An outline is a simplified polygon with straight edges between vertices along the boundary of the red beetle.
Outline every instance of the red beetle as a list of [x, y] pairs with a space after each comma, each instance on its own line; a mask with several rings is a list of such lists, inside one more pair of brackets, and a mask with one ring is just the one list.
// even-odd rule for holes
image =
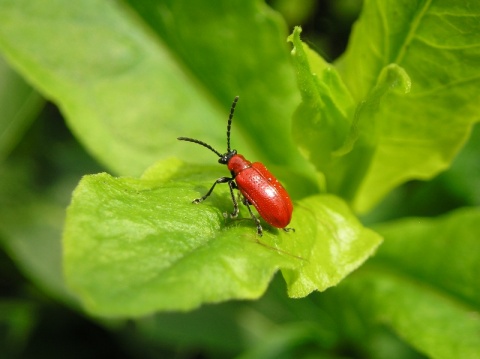
[[178, 140], [186, 141], [196, 143], [209, 149], [220, 157], [218, 163], [227, 165], [232, 177], [224, 177], [218, 178], [208, 192], [202, 197], [194, 200], [193, 203], [197, 204], [205, 200], [212, 192], [217, 183], [228, 183], [234, 207], [230, 217], [234, 218], [238, 216], [239, 210], [237, 201], [233, 192], [234, 189], [238, 189], [244, 197], [242, 202], [246, 205], [252, 218], [255, 222], [257, 226], [257, 233], [261, 236], [263, 232], [259, 219], [254, 215], [250, 207], [251, 204], [256, 208], [261, 217], [268, 223], [273, 226], [287, 231], [295, 229], [286, 227], [290, 222], [293, 209], [293, 205], [287, 192], [277, 179], [272, 175], [262, 163], [256, 162], [252, 163], [246, 159], [235, 150], [230, 148], [230, 133], [232, 120], [235, 108], [239, 97], [237, 96], [234, 100], [231, 108], [227, 126], [227, 152], [222, 154], [209, 145], [202, 141], [195, 139], [184, 137], [178, 137]]

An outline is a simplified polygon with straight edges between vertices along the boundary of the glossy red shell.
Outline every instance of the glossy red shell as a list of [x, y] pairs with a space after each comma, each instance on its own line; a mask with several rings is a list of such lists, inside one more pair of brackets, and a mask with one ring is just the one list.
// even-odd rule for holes
[[277, 179], [273, 176], [263, 164], [258, 162], [251, 163], [242, 156], [237, 154], [232, 157], [228, 163], [229, 170], [233, 172], [238, 189], [247, 200], [252, 203], [262, 218], [271, 225], [278, 228], [285, 228], [290, 222], [293, 209], [293, 205], [287, 192]]

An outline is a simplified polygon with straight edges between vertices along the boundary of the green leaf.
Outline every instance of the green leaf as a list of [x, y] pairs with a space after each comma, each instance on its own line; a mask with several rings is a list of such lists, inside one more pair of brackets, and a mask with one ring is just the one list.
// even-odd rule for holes
[[[191, 201], [205, 193], [219, 174], [218, 166], [212, 168], [195, 165], [186, 166], [175, 159], [159, 163], [148, 170], [141, 179], [125, 178], [114, 178], [107, 174], [86, 176], [75, 190], [72, 202], [68, 210], [64, 239], [64, 266], [68, 285], [81, 299], [89, 312], [105, 316], [139, 316], [159, 310], [188, 310], [203, 304], [235, 299], [253, 299], [262, 295], [275, 272], [282, 268], [288, 285], [289, 294], [296, 297], [304, 296], [314, 290], [323, 290], [336, 284], [371, 255], [380, 242], [380, 237], [362, 226], [342, 201], [330, 196], [311, 197], [297, 203], [291, 226], [296, 228], [296, 233], [288, 233], [265, 226], [264, 236], [258, 239], [252, 220], [225, 220], [223, 213], [231, 210], [231, 201], [227, 186], [220, 186], [209, 199], [199, 205], [192, 205]], [[240, 217], [250, 218], [244, 210]]]
[[[379, 145], [376, 149], [369, 171], [359, 189], [359, 193], [355, 199], [355, 206], [361, 210], [368, 208], [393, 187], [412, 178], [427, 179], [448, 167], [454, 157], [468, 137], [473, 122], [478, 120], [480, 80], [476, 64], [480, 59], [480, 29], [479, 24], [480, 8], [478, 3], [460, 6], [456, 0], [436, 2], [428, 1], [422, 2], [400, 3], [393, 1], [381, 3], [367, 2], [350, 41], [351, 45], [340, 62], [340, 69], [349, 88], [358, 100], [363, 99], [374, 83], [382, 67], [392, 62], [405, 69], [412, 81], [412, 91], [405, 96], [394, 93], [388, 94], [378, 110]], [[358, 61], [359, 57], [366, 65], [359, 70]]]
[[[348, 200], [356, 211], [366, 212], [393, 188], [411, 179], [428, 179], [446, 169], [467, 139], [480, 110], [480, 79], [477, 65], [480, 61], [480, 3], [459, 6], [456, 0], [436, 2], [428, 1], [398, 2], [390, 0], [385, 2], [366, 1], [362, 14], [353, 31], [347, 51], [334, 67], [327, 64], [309, 50], [304, 50], [305, 55], [301, 57], [303, 45], [298, 38], [294, 43], [293, 58], [297, 68], [297, 76], [303, 102], [294, 120], [297, 142], [307, 139], [301, 147], [325, 177], [327, 190]], [[334, 75], [336, 85], [330, 82], [329, 91], [321, 86], [329, 81], [322, 80], [330, 73]], [[298, 33], [297, 29], [293, 36], [294, 40]]]
[[[60, 107], [74, 133], [93, 155], [116, 173], [124, 175], [138, 175], [157, 160], [174, 155], [184, 158], [191, 153], [190, 147], [176, 141], [177, 136], [197, 137], [217, 147], [225, 147], [225, 129], [229, 106], [235, 95], [241, 95], [234, 125], [233, 145], [248, 156], [255, 153], [257, 158], [271, 164], [290, 167], [308, 176], [307, 164], [294, 145], [290, 135], [290, 117], [298, 100], [285, 42], [286, 27], [279, 17], [258, 0], [217, 1], [215, 7], [208, 1], [136, 1], [129, 4], [97, 0], [83, 0], [81, 6], [68, 0], [55, 0], [39, 4], [26, 0], [13, 1], [0, 0], [0, 48], [12, 65], [46, 96]], [[197, 151], [194, 161], [212, 160], [208, 151]]]
[[0, 324], [2, 327], [2, 335], [0, 339], [0, 344], [2, 348], [2, 355], [9, 358], [20, 357], [23, 351], [31, 333], [38, 319], [37, 307], [28, 302], [22, 301], [17, 299], [16, 301], [12, 300], [8, 301], [4, 299], [0, 302]]
[[480, 245], [478, 239], [480, 235], [480, 210], [476, 208], [459, 210], [446, 216], [435, 219], [415, 218], [400, 220], [377, 228], [385, 238], [385, 243], [371, 262], [344, 284], [349, 291], [343, 294], [351, 296], [364, 312], [364, 316], [388, 326], [417, 349], [431, 357], [438, 358], [477, 358], [480, 351], [480, 320], [478, 313], [480, 306], [480, 288], [478, 264], [480, 260]]
[[306, 45], [300, 41], [300, 28], [296, 27], [288, 39], [294, 46], [292, 53], [297, 74], [297, 79], [302, 95], [302, 102], [294, 114], [293, 131], [294, 137], [303, 153], [319, 170], [326, 174], [335, 159], [334, 151], [339, 150], [346, 142], [352, 123], [355, 105], [353, 100], [335, 68], [326, 62]]
[[373, 231], [362, 226], [345, 202], [336, 197], [329, 195], [313, 196], [300, 201], [297, 206], [295, 215], [297, 219], [292, 225], [298, 229], [299, 238], [285, 243], [281, 248], [290, 253], [297, 253], [308, 260], [301, 262], [301, 267], [294, 270], [286, 269], [283, 273], [288, 286], [288, 294], [292, 297], [303, 297], [315, 290], [322, 291], [340, 282], [345, 276], [353, 271], [363, 263], [375, 250], [381, 242], [381, 237]]
[[[376, 257], [374, 262], [386, 263], [390, 266], [405, 273], [426, 281], [459, 298], [464, 301], [480, 307], [480, 281], [478, 281], [478, 263], [480, 259], [480, 251], [476, 250], [480, 245], [478, 241], [480, 230], [478, 223], [480, 212], [478, 208], [466, 208], [436, 219], [417, 218], [401, 220], [388, 224], [379, 225], [375, 228], [388, 239]], [[427, 252], [433, 253], [425, 258]]]
[[451, 168], [446, 173], [442, 174], [441, 179], [448, 187], [450, 191], [454, 193], [457, 197], [462, 199], [467, 205], [476, 206], [480, 206], [480, 166], [478, 166], [478, 159], [480, 155], [480, 124], [477, 123], [472, 132], [470, 139], [459, 155], [453, 163]]
[[[339, 158], [351, 152], [359, 136], [359, 120], [373, 118], [378, 110], [379, 105], [384, 96], [390, 91], [410, 92], [410, 80], [404, 70], [393, 64], [385, 67], [380, 75], [377, 83], [366, 100], [356, 106], [353, 99], [334, 66], [326, 62], [318, 55], [301, 42], [300, 37], [301, 29], [297, 26], [289, 39], [294, 46], [292, 53], [297, 70], [297, 78], [302, 94], [302, 102], [294, 115], [294, 135], [297, 142], [306, 157], [325, 175], [328, 186], [327, 190], [338, 193], [343, 185], [345, 197], [350, 198], [358, 183], [362, 179], [361, 175], [351, 176], [351, 172], [364, 173], [368, 168], [369, 161], [358, 162], [354, 167], [350, 163], [344, 164]], [[370, 138], [361, 138], [356, 148], [362, 146], [362, 156], [371, 158], [376, 139], [376, 126], [367, 120], [362, 121], [370, 125]], [[367, 166], [362, 169], [361, 165]]]
[[[31, 157], [23, 161], [17, 157], [15, 161], [7, 161], [0, 166], [0, 231], [0, 242], [1, 246], [22, 272], [26, 276], [39, 288], [49, 295], [72, 305], [76, 304], [74, 298], [67, 290], [62, 273], [62, 250], [61, 245], [62, 229], [65, 216], [65, 203], [68, 199], [68, 194], [73, 186], [71, 179], [63, 178], [48, 190], [33, 184], [37, 174], [32, 168]], [[61, 151], [68, 152], [63, 146]], [[37, 153], [42, 152], [38, 148]]]
[[41, 108], [44, 102], [43, 98], [33, 89], [17, 74], [5, 63], [4, 59], [0, 55], [0, 77], [2, 80], [0, 83], [0, 161], [7, 157], [10, 152], [20, 140]]

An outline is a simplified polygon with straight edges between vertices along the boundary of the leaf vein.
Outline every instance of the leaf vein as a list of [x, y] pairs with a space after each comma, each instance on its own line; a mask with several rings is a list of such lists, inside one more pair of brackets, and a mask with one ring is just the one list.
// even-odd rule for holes
[[425, 4], [421, 10], [413, 20], [411, 26], [403, 44], [400, 48], [399, 52], [394, 62], [400, 64], [405, 55], [410, 44], [415, 36], [416, 32], [420, 25], [421, 21], [424, 17], [431, 5], [432, 0], [428, 0]]

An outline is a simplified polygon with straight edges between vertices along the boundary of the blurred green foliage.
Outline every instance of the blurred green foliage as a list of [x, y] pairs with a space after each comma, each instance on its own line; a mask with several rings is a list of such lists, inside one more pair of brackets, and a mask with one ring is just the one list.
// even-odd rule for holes
[[[241, 90], [241, 105], [235, 119], [235, 145], [248, 156], [269, 163], [299, 201], [325, 187], [329, 177], [321, 179], [302, 155], [315, 145], [311, 124], [294, 122], [297, 144], [288, 127], [305, 85], [297, 89], [285, 39], [295, 25], [303, 25], [303, 41], [329, 61], [343, 53], [351, 25], [361, 7], [361, 1], [294, 2], [272, 1], [268, 3], [282, 13], [282, 18], [258, 1], [191, 3], [180, 1], [148, 1], [112, 3], [92, 0], [77, 4], [65, 1], [37, 2], [1, 0], [0, 5], [0, 49], [15, 71], [1, 60], [0, 119], [0, 267], [1, 276], [0, 321], [2, 333], [0, 345], [4, 357], [60, 357], [79, 358], [101, 356], [124, 358], [150, 357], [335, 358], [453, 358], [475, 358], [480, 351], [479, 332], [480, 291], [478, 287], [480, 219], [480, 126], [469, 128], [467, 122], [478, 121], [478, 93], [478, 54], [459, 37], [449, 43], [448, 33], [432, 37], [418, 36], [422, 47], [448, 55], [441, 71], [421, 60], [430, 58], [440, 65], [441, 57], [414, 51], [403, 66], [414, 85], [445, 84], [445, 91], [413, 105], [396, 93], [386, 95], [380, 110], [370, 107], [359, 116], [362, 126], [372, 114], [388, 136], [396, 130], [431, 136], [432, 144], [444, 151], [437, 168], [426, 176], [408, 174], [394, 185], [383, 179], [393, 174], [374, 171], [369, 194], [380, 188], [381, 195], [362, 198], [362, 210], [382, 201], [360, 217], [386, 239], [375, 257], [336, 287], [301, 299], [288, 299], [284, 282], [278, 274], [258, 301], [235, 301], [206, 305], [189, 312], [169, 312], [133, 318], [107, 319], [85, 314], [78, 296], [67, 289], [62, 269], [62, 236], [67, 206], [81, 176], [107, 171], [121, 176], [137, 176], [159, 159], [175, 156], [200, 163], [212, 163], [211, 152], [198, 150], [193, 157], [189, 146], [174, 143], [178, 134], [196, 137], [216, 145], [224, 143], [225, 106]], [[395, 44], [399, 36], [383, 43], [386, 31], [379, 22], [358, 23], [356, 37], [363, 31], [372, 42], [357, 41], [338, 63], [338, 69], [355, 101], [364, 100], [378, 78], [364, 74], [367, 66], [376, 75], [395, 58], [393, 48], [375, 48], [375, 44]], [[422, 31], [465, 26], [470, 44], [480, 43], [476, 5], [462, 0], [444, 12], [450, 2], [415, 1], [407, 11], [425, 14]], [[277, 260], [264, 278], [266, 283], [276, 267], [294, 260], [296, 242], [288, 245], [286, 254], [246, 243], [231, 250], [244, 252], [255, 264]], [[386, 9], [367, 1], [366, 19], [395, 17], [395, 24], [422, 24], [418, 17], [402, 22], [397, 16], [403, 5]], [[201, 210], [213, 216], [205, 217], [218, 233], [222, 209], [228, 205], [226, 192], [222, 192]], [[86, 248], [73, 269], [87, 267], [86, 277], [100, 279], [101, 267], [88, 267], [99, 259], [97, 248]], [[200, 193], [214, 174], [195, 164], [189, 186]], [[101, 290], [120, 304], [130, 305], [123, 292], [116, 296], [99, 280]], [[325, 62], [320, 84], [328, 83], [336, 69]], [[433, 107], [435, 111], [413, 118], [408, 110]], [[298, 120], [309, 122], [310, 103], [304, 103]], [[381, 118], [403, 118], [412, 119], [402, 128]], [[310, 65], [320, 63], [315, 53], [307, 48]], [[139, 273], [151, 274], [151, 268], [136, 261]], [[254, 230], [246, 223], [233, 229], [242, 233]], [[436, 173], [441, 169], [450, 168], [428, 182], [419, 181]], [[171, 209], [167, 201], [158, 211], [166, 216]], [[319, 97], [324, 101], [333, 98], [324, 88]], [[102, 202], [96, 196], [89, 205], [100, 209]], [[149, 175], [169, 175], [153, 166]], [[389, 62], [373, 61], [381, 54], [390, 56]], [[424, 158], [419, 152], [403, 166]], [[312, 161], [318, 169], [326, 164], [317, 157]], [[459, 127], [451, 125], [461, 116], [466, 121]], [[275, 236], [266, 236], [273, 247], [279, 243]], [[470, 139], [455, 159], [451, 161], [470, 134]], [[342, 189], [338, 191], [347, 200], [354, 198]], [[209, 223], [200, 223], [198, 227], [210, 232]], [[208, 272], [203, 278], [202, 288], [208, 287]], [[121, 277], [121, 260], [115, 268]], [[294, 47], [307, 46], [298, 39]], [[195, 193], [183, 193], [186, 201]], [[111, 197], [104, 200], [115, 208]], [[83, 181], [104, 178], [92, 176]], [[109, 175], [104, 181], [116, 182]]]

